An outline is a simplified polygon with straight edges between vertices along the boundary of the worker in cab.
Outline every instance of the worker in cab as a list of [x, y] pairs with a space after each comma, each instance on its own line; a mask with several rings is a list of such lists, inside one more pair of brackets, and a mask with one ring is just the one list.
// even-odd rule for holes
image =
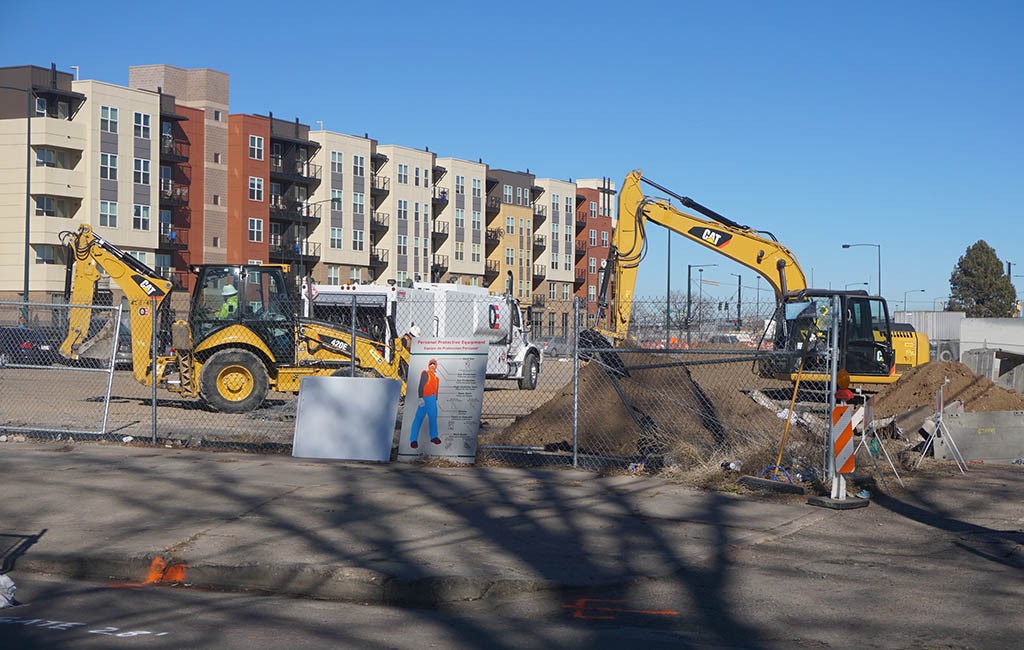
[[215, 315], [217, 319], [229, 319], [234, 317], [238, 309], [238, 290], [232, 285], [225, 285], [222, 290], [222, 294], [224, 301], [220, 308]]

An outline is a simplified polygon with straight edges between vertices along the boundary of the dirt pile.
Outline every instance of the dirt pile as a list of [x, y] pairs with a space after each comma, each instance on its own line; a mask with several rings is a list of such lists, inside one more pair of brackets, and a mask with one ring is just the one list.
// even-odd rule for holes
[[[625, 457], [669, 451], [675, 455], [682, 453], [695, 462], [706, 460], [717, 450], [734, 448], [753, 439], [769, 438], [777, 443], [783, 424], [774, 413], [757, 404], [741, 390], [763, 384], [763, 379], [754, 384], [749, 361], [719, 364], [632, 369], [628, 377], [617, 378], [619, 389], [635, 410], [632, 415], [609, 377], [598, 363], [588, 363], [580, 372], [578, 427], [581, 449], [594, 454]], [[570, 382], [545, 404], [486, 441], [493, 444], [544, 446], [560, 449], [569, 448], [573, 413], [573, 388]], [[649, 353], [621, 354], [627, 367], [670, 363], [674, 359]]]
[[975, 412], [1024, 410], [1024, 396], [999, 386], [984, 377], [977, 375], [964, 364], [957, 362], [930, 362], [906, 372], [893, 384], [880, 391], [875, 398], [876, 417], [887, 417], [909, 412], [924, 412], [928, 414], [934, 412], [936, 393], [947, 377], [950, 382], [944, 386], [944, 400], [947, 405], [956, 400], [962, 401], [966, 412]]

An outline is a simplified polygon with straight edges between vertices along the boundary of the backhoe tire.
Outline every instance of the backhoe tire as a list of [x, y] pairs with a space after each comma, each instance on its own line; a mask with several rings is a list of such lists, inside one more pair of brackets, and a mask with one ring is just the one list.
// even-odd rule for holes
[[227, 413], [242, 413], [254, 410], [262, 404], [268, 392], [269, 381], [266, 369], [259, 357], [249, 351], [240, 349], [225, 349], [217, 352], [210, 357], [202, 367], [200, 381], [200, 391], [203, 398], [210, 407], [217, 411]]
[[523, 390], [535, 390], [539, 374], [539, 363], [536, 355], [531, 353], [526, 355], [523, 365], [523, 375], [519, 382], [519, 388]]

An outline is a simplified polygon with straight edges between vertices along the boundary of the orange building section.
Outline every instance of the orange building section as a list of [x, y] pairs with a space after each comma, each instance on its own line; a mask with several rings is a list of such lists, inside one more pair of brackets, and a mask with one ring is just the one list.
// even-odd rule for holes
[[187, 118], [179, 124], [189, 143], [189, 194], [188, 207], [183, 216], [185, 223], [174, 223], [189, 229], [187, 262], [179, 251], [172, 256], [172, 266], [179, 270], [186, 270], [189, 264], [200, 264], [204, 262], [204, 205], [205, 189], [204, 166], [205, 162], [204, 111], [176, 104], [174, 112]]
[[[583, 274], [586, 280], [578, 287], [576, 295], [584, 301], [588, 316], [588, 324], [594, 324], [592, 320], [597, 311], [596, 297], [600, 290], [600, 282], [602, 262], [607, 259], [612, 231], [612, 217], [600, 213], [601, 198], [599, 190], [590, 188], [577, 188], [577, 197], [583, 199], [577, 206], [576, 220], [585, 222], [584, 228], [577, 233], [576, 244], [586, 246], [587, 253], [576, 264], [575, 271], [577, 276]], [[594, 268], [590, 264], [590, 258], [595, 260]], [[591, 238], [591, 231], [595, 232], [593, 242]]]
[[[227, 222], [227, 263], [243, 264], [251, 260], [269, 261], [269, 250], [270, 220], [269, 216], [270, 176], [269, 148], [270, 144], [270, 122], [268, 118], [250, 115], [229, 115], [228, 130], [228, 199]], [[262, 241], [255, 242], [249, 240], [249, 219], [262, 219]], [[255, 159], [250, 156], [250, 136], [262, 137], [262, 159]], [[257, 201], [250, 197], [250, 178], [257, 178], [262, 180], [262, 199]]]

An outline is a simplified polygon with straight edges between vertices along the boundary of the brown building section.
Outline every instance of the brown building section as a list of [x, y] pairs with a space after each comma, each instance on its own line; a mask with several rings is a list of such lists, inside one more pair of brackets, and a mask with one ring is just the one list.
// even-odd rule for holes
[[268, 148], [270, 143], [270, 123], [266, 117], [239, 114], [228, 116], [228, 199], [227, 222], [227, 263], [243, 264], [251, 260], [270, 261], [268, 236], [270, 228], [269, 193], [270, 160]]
[[[188, 228], [187, 259], [183, 257], [177, 258], [185, 265], [179, 267], [176, 260], [175, 267], [179, 273], [177, 277], [190, 278], [191, 274], [187, 273], [187, 265], [205, 263], [203, 244], [205, 234], [204, 219], [205, 174], [201, 173], [201, 167], [206, 155], [205, 133], [204, 124], [205, 114], [203, 110], [180, 105], [175, 105], [175, 113], [186, 119], [177, 121], [175, 129], [188, 145], [189, 164], [188, 169], [189, 190], [187, 206], [174, 216], [176, 224]], [[183, 288], [190, 289], [191, 285], [185, 279]], [[193, 169], [198, 169], [200, 173], [194, 173]]]
[[577, 286], [576, 295], [583, 300], [586, 307], [588, 325], [593, 325], [598, 305], [597, 299], [603, 274], [602, 264], [608, 257], [612, 232], [612, 220], [609, 212], [601, 209], [602, 201], [606, 200], [603, 190], [582, 187], [577, 189], [576, 243], [577, 249], [585, 251], [582, 256], [578, 256], [576, 267]]

